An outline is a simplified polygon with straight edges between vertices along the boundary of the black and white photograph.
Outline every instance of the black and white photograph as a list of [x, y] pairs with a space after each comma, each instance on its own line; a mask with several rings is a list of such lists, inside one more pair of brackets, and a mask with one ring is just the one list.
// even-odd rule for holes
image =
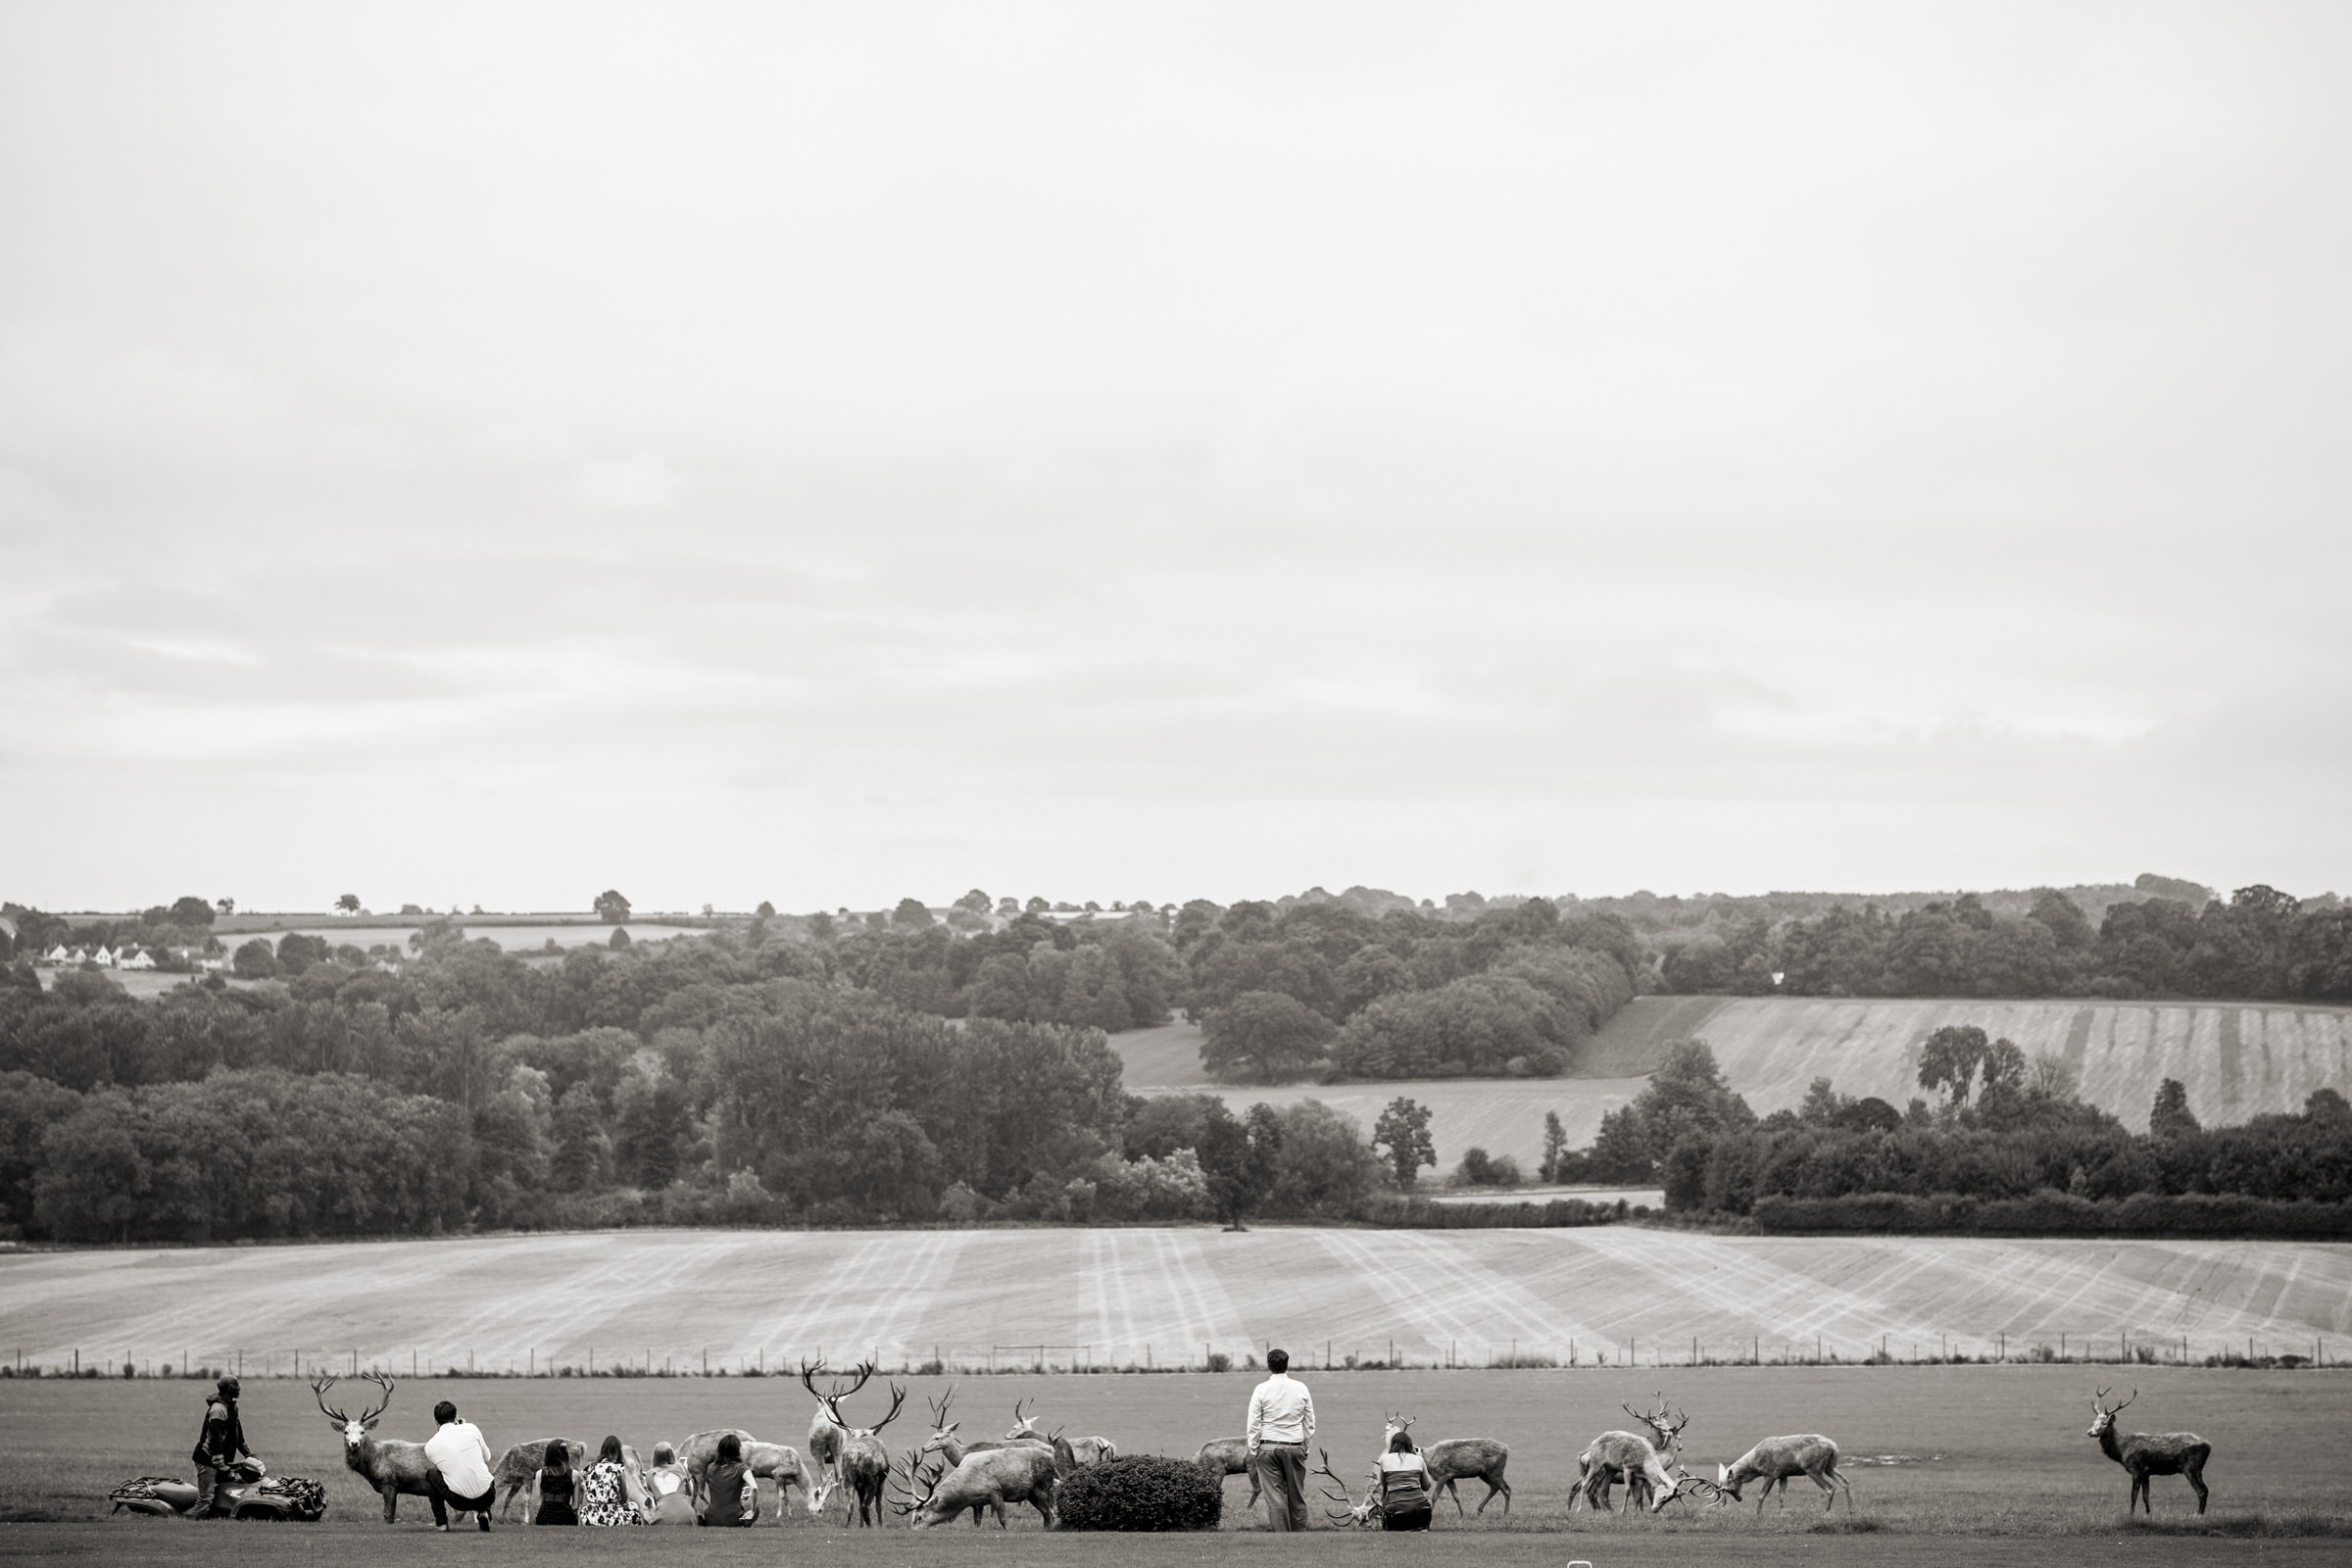
[[1194, 1568], [1278, 1551], [1338, 1565], [1397, 1531], [1431, 1568], [2339, 1564], [2352, 1549], [2352, 6], [2322, 0], [1553, 0], [1549, 3], [0, 0], [0, 1556], [171, 1567], [564, 1562], [655, 1548], [663, 1562]]

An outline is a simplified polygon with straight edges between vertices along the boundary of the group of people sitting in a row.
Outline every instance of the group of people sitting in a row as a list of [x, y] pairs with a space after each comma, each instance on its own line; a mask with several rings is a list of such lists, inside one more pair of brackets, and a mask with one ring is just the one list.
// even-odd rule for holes
[[[619, 1437], [607, 1435], [594, 1460], [575, 1465], [567, 1443], [551, 1440], [531, 1483], [534, 1523], [545, 1526], [617, 1527], [643, 1525], [745, 1526], [758, 1519], [758, 1484], [743, 1457], [739, 1437], [730, 1432], [717, 1439], [715, 1456], [705, 1472], [706, 1499], [698, 1510], [689, 1493], [687, 1471], [668, 1443], [656, 1446], [651, 1467], [642, 1473], [628, 1462]], [[457, 1420], [455, 1406], [444, 1400], [434, 1411], [439, 1427], [426, 1445], [428, 1493], [438, 1528], [446, 1529], [446, 1508], [475, 1512], [486, 1531], [494, 1489], [488, 1445], [473, 1423]]]

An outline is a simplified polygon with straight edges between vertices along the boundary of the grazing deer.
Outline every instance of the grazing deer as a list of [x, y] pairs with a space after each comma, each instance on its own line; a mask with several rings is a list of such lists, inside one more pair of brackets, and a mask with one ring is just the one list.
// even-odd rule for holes
[[1237, 1474], [1248, 1475], [1250, 1482], [1250, 1493], [1245, 1508], [1255, 1508], [1261, 1495], [1258, 1475], [1249, 1456], [1247, 1437], [1237, 1437], [1208, 1441], [1196, 1454], [1195, 1463], [1221, 1486], [1225, 1479]]
[[757, 1479], [773, 1480], [777, 1489], [775, 1524], [782, 1526], [787, 1508], [789, 1489], [796, 1483], [802, 1488], [808, 1511], [813, 1516], [821, 1515], [824, 1499], [820, 1496], [798, 1450], [790, 1446], [754, 1441], [743, 1441], [741, 1446], [748, 1473]]
[[1838, 1487], [1845, 1490], [1850, 1513], [1853, 1503], [1850, 1485], [1838, 1471], [1838, 1447], [1834, 1441], [1817, 1433], [1765, 1439], [1730, 1466], [1719, 1466], [1718, 1484], [1734, 1501], [1742, 1500], [1741, 1490], [1747, 1482], [1761, 1478], [1765, 1484], [1759, 1494], [1758, 1515], [1778, 1485], [1785, 1508], [1788, 1479], [1799, 1474], [1808, 1475], [1825, 1494], [1825, 1512], [1834, 1504]]
[[1077, 1468], [1066, 1443], [1057, 1443], [1051, 1451], [1034, 1444], [1020, 1443], [970, 1453], [951, 1469], [927, 1478], [920, 1465], [920, 1449], [907, 1455], [908, 1501], [890, 1504], [896, 1511], [909, 1515], [913, 1530], [948, 1524], [968, 1509], [977, 1525], [982, 1509], [993, 1511], [1000, 1529], [1006, 1528], [1005, 1505], [1028, 1502], [1037, 1508], [1047, 1529], [1056, 1524], [1055, 1502], [1059, 1482]]
[[338, 1380], [330, 1375], [319, 1378], [311, 1385], [321, 1411], [342, 1430], [347, 1467], [367, 1480], [382, 1498], [385, 1524], [395, 1523], [398, 1495], [429, 1495], [425, 1476], [430, 1465], [421, 1443], [375, 1439], [370, 1431], [392, 1400], [394, 1383], [374, 1373], [363, 1374], [361, 1379], [376, 1385], [382, 1394], [381, 1403], [354, 1418], [326, 1405], [324, 1395]]
[[2099, 1403], [2112, 1389], [2101, 1388], [2093, 1398], [2095, 1420], [2087, 1435], [2098, 1440], [2103, 1452], [2124, 1467], [2132, 1479], [2132, 1491], [2127, 1506], [2128, 1515], [2136, 1503], [2152, 1515], [2150, 1477], [2182, 1474], [2196, 1494], [2198, 1514], [2205, 1514], [2209, 1494], [2201, 1475], [2212, 1446], [2194, 1433], [2133, 1434], [2119, 1441], [2115, 1433], [2115, 1419], [2120, 1410], [2135, 1400], [2137, 1389], [2123, 1402], [2110, 1408]]
[[871, 1427], [852, 1428], [841, 1414], [839, 1400], [867, 1381], [873, 1369], [870, 1363], [860, 1363], [858, 1381], [851, 1390], [821, 1395], [813, 1385], [813, 1369], [804, 1373], [804, 1384], [819, 1401], [831, 1425], [842, 1435], [838, 1467], [841, 1482], [855, 1496], [858, 1525], [872, 1527], [883, 1505], [885, 1488], [892, 1471], [891, 1455], [876, 1434], [899, 1416], [907, 1391], [891, 1383], [892, 1403], [886, 1415]]
[[759, 1441], [747, 1430], [739, 1428], [706, 1430], [692, 1434], [677, 1446], [676, 1462], [684, 1471], [689, 1496], [699, 1504], [706, 1501], [709, 1490], [709, 1470], [715, 1461], [719, 1439], [731, 1433], [736, 1437], [748, 1462], [750, 1447]]
[[[509, 1519], [512, 1502], [532, 1481], [544, 1464], [546, 1451], [551, 1444], [564, 1442], [575, 1471], [586, 1467], [589, 1451], [584, 1444], [575, 1440], [545, 1439], [528, 1441], [512, 1446], [501, 1455], [494, 1470], [494, 1488], [499, 1494], [498, 1517], [503, 1521]], [[524, 1517], [526, 1524], [534, 1519], [535, 1505], [526, 1505]], [[632, 1455], [627, 1462], [636, 1469]]]
[[[1628, 1485], [1627, 1499], [1619, 1511], [1640, 1506], [1646, 1486], [1650, 1511], [1656, 1512], [1676, 1495], [1680, 1484], [1650, 1439], [1620, 1430], [1601, 1433], [1579, 1457], [1580, 1489], [1571, 1501], [1572, 1509], [1580, 1496], [1586, 1506], [1598, 1510], [1606, 1506], [1608, 1490], [1622, 1474]], [[1670, 1453], [1688, 1419], [1687, 1415], [1669, 1421], [1667, 1406], [1661, 1396], [1658, 1410], [1650, 1415], [1620, 1406], [1667, 1443]]]

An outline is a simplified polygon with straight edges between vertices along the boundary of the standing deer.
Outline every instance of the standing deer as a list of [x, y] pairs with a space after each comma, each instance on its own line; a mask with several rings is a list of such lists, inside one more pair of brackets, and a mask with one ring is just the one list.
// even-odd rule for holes
[[383, 1394], [381, 1403], [354, 1418], [326, 1405], [324, 1395], [338, 1380], [328, 1375], [311, 1384], [322, 1413], [342, 1430], [347, 1467], [367, 1480], [382, 1498], [385, 1524], [395, 1523], [398, 1495], [428, 1496], [425, 1475], [430, 1466], [422, 1444], [373, 1438], [370, 1431], [392, 1400], [394, 1383], [374, 1373], [363, 1374], [361, 1379], [375, 1384]]
[[788, 1503], [789, 1489], [796, 1483], [802, 1488], [807, 1508], [811, 1516], [820, 1516], [825, 1500], [814, 1485], [799, 1451], [791, 1446], [755, 1441], [743, 1441], [741, 1446], [748, 1473], [757, 1479], [772, 1479], [777, 1489], [775, 1524], [782, 1526]]
[[1248, 1475], [1250, 1482], [1250, 1493], [1245, 1508], [1255, 1508], [1260, 1496], [1258, 1474], [1249, 1458], [1247, 1437], [1238, 1436], [1210, 1441], [1203, 1445], [1196, 1454], [1195, 1463], [1221, 1486], [1225, 1479], [1237, 1474]]
[[[1068, 1439], [1075, 1462], [1082, 1466], [1091, 1466], [1116, 1457], [1116, 1448], [1110, 1440], [1098, 1436]], [[1025, 1400], [1016, 1402], [1014, 1413], [1015, 1425], [1004, 1434], [1005, 1443], [1032, 1443], [1049, 1447], [1056, 1438], [1037, 1431], [1034, 1417], [1022, 1414]]]
[[1784, 1508], [1788, 1478], [1801, 1474], [1809, 1476], [1825, 1494], [1825, 1512], [1834, 1505], [1838, 1487], [1845, 1490], [1850, 1513], [1853, 1503], [1850, 1485], [1837, 1469], [1838, 1450], [1837, 1444], [1824, 1435], [1806, 1434], [1765, 1439], [1730, 1466], [1719, 1466], [1718, 1483], [1734, 1501], [1741, 1500], [1741, 1489], [1750, 1480], [1762, 1479], [1765, 1484], [1759, 1494], [1758, 1515], [1777, 1485], [1780, 1489]]
[[2201, 1477], [2212, 1446], [2194, 1433], [2133, 1434], [2119, 1441], [2115, 1433], [2115, 1419], [2120, 1410], [2135, 1400], [2137, 1389], [2123, 1402], [2110, 1408], [2099, 1403], [2112, 1389], [2101, 1388], [2093, 1397], [2095, 1420], [2087, 1435], [2098, 1440], [2103, 1452], [2125, 1468], [2132, 1481], [2127, 1507], [2128, 1515], [2138, 1504], [2152, 1516], [2151, 1476], [2182, 1474], [2196, 1494], [2198, 1514], [2206, 1513], [2209, 1493]]
[[842, 1434], [838, 1464], [841, 1481], [854, 1494], [860, 1527], [871, 1527], [883, 1506], [885, 1489], [892, 1471], [891, 1455], [876, 1434], [899, 1416], [907, 1391], [891, 1383], [892, 1403], [886, 1415], [871, 1427], [852, 1429], [840, 1412], [839, 1399], [864, 1383], [874, 1370], [869, 1363], [860, 1363], [858, 1383], [851, 1390], [833, 1394], [819, 1394], [814, 1387], [811, 1371], [804, 1374], [804, 1383], [822, 1405], [831, 1425]]
[[[1579, 1457], [1580, 1492], [1584, 1504], [1596, 1510], [1605, 1506], [1608, 1489], [1621, 1474], [1628, 1483], [1627, 1500], [1618, 1511], [1640, 1506], [1642, 1486], [1647, 1486], [1650, 1511], [1662, 1509], [1676, 1494], [1680, 1485], [1650, 1439], [1618, 1429], [1600, 1434]], [[1651, 1416], [1621, 1406], [1672, 1446], [1689, 1417], [1669, 1421], [1667, 1408], [1661, 1396], [1658, 1410]]]
[[800, 1378], [818, 1405], [807, 1434], [807, 1454], [814, 1467], [816, 1483], [810, 1491], [811, 1512], [817, 1512], [842, 1480], [841, 1459], [848, 1433], [835, 1416], [833, 1402], [859, 1391], [875, 1370], [871, 1363], [858, 1363], [854, 1383], [833, 1382], [826, 1393], [818, 1393], [812, 1377], [825, 1368], [822, 1360], [802, 1360]]
[[[1432, 1506], [1442, 1491], [1456, 1502], [1458, 1518], [1466, 1513], [1458, 1494], [1458, 1482], [1467, 1478], [1484, 1481], [1489, 1487], [1478, 1513], [1499, 1493], [1504, 1497], [1506, 1516], [1511, 1509], [1511, 1490], [1504, 1473], [1509, 1454], [1508, 1446], [1494, 1440], [1477, 1439], [1443, 1440], [1420, 1450], [1428, 1467]], [[1408, 1431], [1415, 1418], [1400, 1412], [1384, 1417], [1384, 1450], [1398, 1433]]]
[[[560, 1441], [565, 1445], [572, 1466], [577, 1470], [586, 1468], [589, 1451], [584, 1443], [574, 1440], [546, 1439], [529, 1441], [513, 1445], [500, 1457], [494, 1470], [494, 1487], [500, 1494], [498, 1516], [503, 1521], [509, 1519], [513, 1501], [531, 1482], [544, 1463], [547, 1446]], [[535, 1515], [535, 1504], [526, 1504], [523, 1521], [530, 1523]], [[633, 1454], [625, 1454], [624, 1461], [632, 1468], [637, 1468]]]

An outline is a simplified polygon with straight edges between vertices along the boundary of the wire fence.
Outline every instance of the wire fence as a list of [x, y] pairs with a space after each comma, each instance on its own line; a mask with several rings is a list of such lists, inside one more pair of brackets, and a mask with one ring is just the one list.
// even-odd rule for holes
[[[365, 1374], [411, 1378], [797, 1378], [804, 1360], [822, 1363], [836, 1375], [859, 1361], [888, 1376], [1221, 1373], [1259, 1365], [1270, 1342], [1246, 1345], [1092, 1344], [822, 1346], [785, 1351], [612, 1346], [485, 1354], [450, 1347], [306, 1348], [182, 1346], [175, 1348], [77, 1347], [29, 1354], [20, 1348], [0, 1366], [0, 1378], [355, 1378]], [[2298, 1368], [2342, 1366], [2323, 1337], [2224, 1339], [2125, 1333], [1964, 1336], [1887, 1332], [1866, 1341], [1820, 1334], [1740, 1339], [1630, 1334], [1620, 1341], [1434, 1343], [1421, 1336], [1374, 1343], [1288, 1341], [1295, 1368], [1304, 1371], [1489, 1370], [1560, 1371], [1687, 1367], [1764, 1367], [2049, 1363]]]

